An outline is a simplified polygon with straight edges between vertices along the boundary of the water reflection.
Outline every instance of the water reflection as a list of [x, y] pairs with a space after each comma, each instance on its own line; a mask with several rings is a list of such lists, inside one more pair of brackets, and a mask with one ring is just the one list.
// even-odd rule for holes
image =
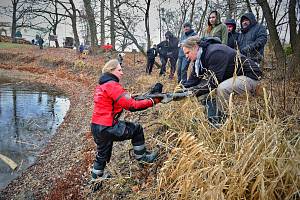
[[18, 165], [17, 170], [13, 171], [0, 159], [0, 189], [6, 186], [10, 181], [35, 162], [35, 159], [37, 155], [53, 135], [63, 119], [69, 107], [69, 100], [59, 92], [40, 85], [35, 85], [21, 82], [13, 83], [0, 77], [0, 153], [14, 160]]

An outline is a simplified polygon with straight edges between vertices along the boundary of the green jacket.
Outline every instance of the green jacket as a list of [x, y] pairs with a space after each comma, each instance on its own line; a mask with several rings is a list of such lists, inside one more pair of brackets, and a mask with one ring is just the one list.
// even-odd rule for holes
[[[208, 18], [208, 27], [212, 28], [210, 32], [208, 32], [209, 28], [207, 28], [207, 29], [204, 36], [207, 37], [218, 37], [223, 42], [221, 43], [227, 45], [228, 37], [228, 33], [227, 26], [221, 22], [220, 18], [220, 14], [216, 11], [212, 11], [217, 13], [217, 21], [215, 25], [211, 25]], [[212, 12], [208, 15], [210, 16], [210, 15]]]

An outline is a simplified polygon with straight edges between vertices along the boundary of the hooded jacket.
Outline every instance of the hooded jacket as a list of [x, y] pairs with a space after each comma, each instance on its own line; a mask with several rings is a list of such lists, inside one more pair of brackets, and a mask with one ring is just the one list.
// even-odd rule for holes
[[150, 99], [141, 100], [137, 101], [133, 99], [121, 85], [117, 77], [110, 73], [104, 73], [99, 80], [99, 85], [96, 87], [94, 95], [94, 108], [92, 116], [92, 123], [104, 126], [111, 126], [115, 125], [118, 121], [118, 119], [124, 109], [134, 112], [133, 111], [143, 110], [150, 107], [154, 105], [153, 101]]
[[236, 23], [234, 19], [227, 19], [225, 22], [226, 25], [233, 25], [233, 30], [230, 32], [228, 32], [228, 40], [227, 45], [232, 48], [234, 49], [238, 49], [236, 48], [237, 46], [237, 41], [240, 33], [236, 32]]
[[[197, 35], [192, 28], [191, 30], [190, 28], [190, 31], [183, 33], [180, 39], [180, 43], [182, 43], [190, 37], [193, 36]], [[179, 57], [185, 57], [185, 55], [182, 48], [180, 48], [179, 51]]]
[[249, 19], [250, 23], [249, 27], [243, 28], [241, 28], [241, 33], [238, 38], [238, 45], [241, 52], [243, 54], [255, 61], [259, 63], [262, 59], [264, 50], [264, 47], [267, 41], [267, 32], [265, 27], [257, 23], [256, 19], [253, 13], [246, 13], [241, 17], [241, 21], [240, 22], [242, 27], [242, 20], [245, 18]]
[[169, 31], [167, 31], [165, 35], [166, 39], [167, 40], [163, 41], [157, 45], [157, 49], [160, 56], [163, 57], [172, 57], [177, 59], [178, 57], [178, 49], [179, 51], [178, 45], [179, 41], [177, 37], [176, 37]]
[[220, 14], [216, 11], [212, 11], [209, 15], [209, 17], [212, 13], [216, 13], [216, 24], [214, 25], [211, 24], [208, 17], [208, 26], [205, 32], [204, 37], [217, 37], [221, 39], [222, 44], [227, 44], [228, 37], [228, 33], [227, 28], [225, 24], [221, 23], [221, 19]]
[[[251, 59], [247, 59], [245, 56], [241, 55], [241, 63], [238, 63], [236, 67], [235, 60], [237, 52], [233, 49], [227, 46], [222, 44], [218, 41], [210, 38], [205, 38], [207, 39], [202, 39], [199, 43], [199, 51], [202, 47], [202, 53], [200, 58], [202, 66], [203, 69], [199, 77], [196, 76], [195, 69], [195, 64], [191, 74], [188, 81], [183, 85], [188, 88], [193, 86], [196, 90], [196, 95], [199, 96], [208, 93], [210, 89], [217, 88], [218, 84], [228, 79], [233, 77], [236, 72], [237, 77], [244, 75], [250, 78], [258, 81], [262, 74], [260, 69], [258, 65], [253, 61]], [[210, 76], [208, 78], [204, 78], [205, 74]], [[212, 78], [212, 74], [216, 79]]]

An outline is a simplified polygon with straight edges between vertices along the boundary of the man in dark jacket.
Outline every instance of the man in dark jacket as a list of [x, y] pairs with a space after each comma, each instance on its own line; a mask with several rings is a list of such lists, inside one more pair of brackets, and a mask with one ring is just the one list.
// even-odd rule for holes
[[[187, 81], [187, 72], [190, 61], [186, 58], [182, 49], [182, 48], [179, 49], [178, 62], [178, 67], [177, 71], [178, 79], [178, 83], [181, 82], [183, 83]], [[186, 22], [183, 26], [183, 33], [180, 39], [180, 44], [182, 43], [188, 38], [192, 36], [195, 36], [196, 34], [192, 28], [192, 24], [188, 22]]]
[[236, 21], [233, 19], [226, 19], [225, 23], [227, 27], [228, 33], [228, 37], [227, 46], [228, 46], [234, 49], [237, 49], [237, 40], [240, 33], [236, 32]]
[[255, 17], [253, 13], [250, 13], [252, 12], [244, 14], [241, 18], [241, 33], [238, 38], [238, 45], [241, 53], [245, 55], [253, 60], [259, 64], [263, 57], [264, 47], [267, 41], [267, 35], [266, 28], [260, 24], [258, 24]]
[[198, 36], [195, 36], [188, 39], [182, 44], [183, 50], [188, 59], [195, 62], [190, 78], [184, 85], [187, 88], [192, 88], [196, 96], [200, 96], [209, 93], [212, 89], [216, 88], [217, 100], [209, 100], [206, 102], [208, 117], [212, 124], [220, 122], [224, 105], [227, 105], [231, 93], [241, 94], [246, 92], [250, 93], [254, 93], [257, 85], [262, 74], [258, 64], [242, 55], [241, 56], [241, 62], [236, 64], [235, 59], [237, 54], [236, 50], [222, 44], [218, 38], [213, 37], [200, 40]]
[[177, 38], [169, 31], [167, 31], [165, 35], [166, 40], [158, 44], [157, 47], [161, 62], [162, 66], [160, 72], [160, 76], [165, 74], [166, 70], [166, 65], [168, 61], [170, 59], [171, 67], [169, 79], [173, 79], [176, 68], [176, 64], [178, 57], [178, 49], [179, 51], [178, 44], [179, 43], [178, 38]]
[[153, 47], [148, 49], [147, 52], [147, 62], [146, 73], [150, 75], [152, 71], [153, 66], [155, 61], [155, 58], [157, 55], [156, 45], [153, 45]]

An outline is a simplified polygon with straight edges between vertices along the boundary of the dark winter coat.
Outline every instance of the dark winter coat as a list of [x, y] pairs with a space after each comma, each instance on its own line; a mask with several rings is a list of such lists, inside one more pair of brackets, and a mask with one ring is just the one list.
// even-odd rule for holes
[[105, 73], [100, 77], [99, 84], [95, 89], [94, 98], [94, 108], [92, 116], [92, 123], [104, 126], [113, 126], [118, 122], [118, 118], [122, 112], [123, 108], [127, 110], [132, 111], [142, 110], [153, 106], [154, 104], [152, 100], [150, 99], [141, 100], [137, 101], [133, 99], [121, 85], [117, 77], [110, 73]]
[[[202, 40], [199, 44], [200, 48], [202, 48], [203, 52], [201, 56], [201, 60], [203, 69], [199, 77], [196, 76], [195, 69], [195, 64], [191, 74], [188, 81], [183, 85], [188, 88], [196, 86], [202, 89], [197, 92], [197, 96], [202, 95], [208, 93], [210, 89], [216, 88], [218, 84], [234, 76], [235, 70], [235, 59], [237, 52], [233, 49], [226, 45], [215, 43], [210, 45], [211, 41], [206, 40]], [[260, 69], [258, 65], [253, 61], [249, 59], [242, 55], [241, 58], [241, 62], [237, 66], [236, 75], [239, 76], [244, 75], [254, 80], [258, 80], [262, 74]], [[204, 79], [203, 76], [205, 74], [212, 74], [216, 77], [217, 81], [213, 79]]]
[[157, 49], [160, 56], [161, 57], [165, 58], [170, 57], [175, 58], [177, 61], [179, 48], [178, 45], [179, 41], [177, 37], [176, 37], [169, 31], [167, 31], [165, 35], [166, 38], [169, 38], [164, 41], [163, 41], [157, 45]]
[[[183, 33], [180, 39], [180, 43], [182, 43], [187, 39], [192, 36], [194, 36], [198, 34], [195, 32], [194, 31], [192, 28], [191, 30], [185, 33]], [[179, 51], [179, 57], [185, 57], [185, 55], [182, 48], [180, 48]]]
[[157, 55], [157, 52], [156, 48], [149, 48], [147, 51], [147, 56], [149, 60], [154, 60]]
[[226, 25], [233, 25], [233, 29], [232, 32], [228, 32], [228, 38], [227, 45], [232, 48], [235, 49], [237, 49], [237, 41], [240, 34], [241, 33], [236, 32], [236, 23], [234, 19], [227, 19], [225, 22]]
[[242, 27], [241, 32], [241, 33], [238, 38], [238, 45], [241, 53], [245, 55], [253, 60], [259, 63], [262, 59], [264, 50], [264, 47], [267, 41], [267, 32], [265, 27], [257, 23], [256, 19], [253, 13], [245, 13], [241, 18], [241, 24], [242, 26], [242, 21], [245, 17], [246, 18], [250, 20], [250, 24], [247, 28], [243, 29]]

